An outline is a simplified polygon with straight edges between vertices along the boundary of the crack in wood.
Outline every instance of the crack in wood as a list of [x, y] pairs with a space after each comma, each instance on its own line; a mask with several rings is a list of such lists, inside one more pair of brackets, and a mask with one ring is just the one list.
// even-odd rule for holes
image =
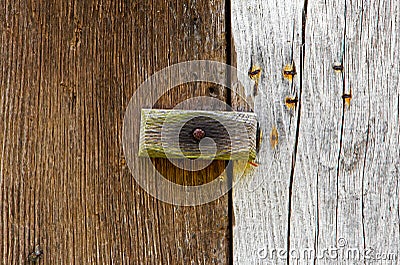
[[294, 177], [295, 169], [299, 138], [300, 127], [301, 113], [301, 99], [303, 84], [303, 74], [305, 54], [305, 42], [306, 30], [307, 12], [308, 0], [304, 0], [302, 15], [302, 35], [301, 39], [302, 39], [300, 51], [300, 79], [299, 83], [300, 83], [298, 100], [297, 121], [295, 139], [294, 148], [292, 158], [292, 163], [289, 182], [288, 193], [288, 201], [287, 236], [286, 261], [288, 265], [290, 264], [290, 232], [292, 204], [292, 197]]
[[[337, 241], [338, 222], [338, 218], [339, 196], [339, 182], [340, 166], [340, 162], [342, 149], [343, 139], [344, 130], [345, 108], [345, 102], [346, 104], [345, 98], [342, 98], [343, 102], [342, 110], [341, 127], [340, 132], [339, 147], [337, 161], [337, 166], [336, 171], [337, 169], [336, 184], [336, 208], [335, 213], [336, 211], [335, 228], [336, 234], [335, 236]], [[346, 44], [347, 14], [347, 4], [345, 0], [344, 13], [344, 28], [342, 44], [342, 52], [341, 65], [344, 66], [345, 56], [346, 55], [345, 48]], [[342, 95], [346, 94], [345, 93], [346, 81], [345, 76], [345, 72], [343, 71], [341, 72], [342, 76]]]

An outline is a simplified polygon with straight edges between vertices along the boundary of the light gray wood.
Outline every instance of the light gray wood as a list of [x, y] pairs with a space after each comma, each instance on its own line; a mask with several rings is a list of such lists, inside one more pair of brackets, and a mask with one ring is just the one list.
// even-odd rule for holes
[[[346, 238], [350, 246], [359, 246], [363, 249], [373, 248], [378, 253], [391, 253], [400, 254], [399, 211], [400, 141], [400, 132], [399, 119], [400, 105], [399, 69], [400, 59], [399, 55], [400, 45], [400, 3], [395, 0], [388, 1], [372, 1], [368, 3], [362, 1], [348, 2], [346, 22], [345, 61], [344, 59], [346, 89], [352, 88], [353, 96], [350, 109], [344, 115], [343, 139], [339, 163], [338, 196], [338, 219], [337, 234]], [[399, 264], [399, 260], [390, 264]]]
[[[302, 26], [303, 1], [285, 2], [269, 0], [267, 5], [261, 1], [246, 2], [237, 0], [232, 2], [232, 25], [234, 42], [237, 54], [237, 66], [240, 71], [248, 71], [251, 61], [259, 63], [263, 71], [259, 85], [259, 95], [253, 98], [255, 111], [259, 117], [264, 139], [259, 157], [260, 165], [252, 176], [246, 176], [234, 187], [233, 198], [235, 220], [234, 235], [234, 264], [287, 264], [287, 250], [291, 251], [289, 264], [393, 264], [397, 264], [400, 251], [399, 218], [400, 132], [399, 120], [400, 116], [399, 59], [400, 6], [396, 0], [384, 1], [310, 1], [307, 6], [307, 22]], [[294, 91], [298, 91], [299, 103], [295, 111], [288, 111], [282, 101], [290, 92], [288, 82], [282, 78], [281, 67], [290, 61], [288, 53], [294, 24], [294, 58], [298, 75], [294, 79]], [[274, 123], [279, 134], [279, 143], [273, 151], [270, 146], [269, 135]], [[370, 260], [362, 255], [365, 249], [371, 257], [384, 253], [386, 260]], [[303, 255], [306, 250], [318, 255], [315, 259], [306, 260]], [[332, 65], [343, 62], [344, 73], [334, 71]], [[349, 107], [342, 98], [343, 94], [349, 94], [351, 88], [352, 96]], [[298, 138], [296, 133], [299, 104], [300, 110]], [[338, 257], [325, 251], [337, 248]], [[248, 94], [251, 89], [248, 82], [242, 80]], [[291, 172], [293, 174], [292, 193], [289, 192]], [[303, 27], [305, 30], [303, 51], [301, 48]], [[304, 64], [302, 68], [300, 59], [304, 54]], [[270, 254], [273, 249], [277, 249], [272, 258]], [[294, 255], [301, 255], [299, 259], [295, 260]]]
[[[262, 0], [248, 1], [234, 0], [232, 4], [232, 25], [234, 42], [237, 55], [237, 66], [239, 71], [246, 73], [254, 66], [261, 66], [261, 76], [258, 82], [258, 95], [252, 99], [253, 85], [245, 80], [240, 80], [245, 88], [245, 95], [249, 102], [254, 101], [254, 109], [258, 116], [264, 138], [260, 151], [259, 162], [255, 175], [245, 175], [233, 189], [233, 206], [235, 218], [233, 250], [235, 264], [256, 264], [261, 261], [258, 257], [258, 251], [265, 246], [274, 246], [285, 249], [287, 244], [288, 206], [288, 191], [297, 122], [297, 110], [287, 110], [283, 100], [288, 96], [295, 96], [299, 88], [299, 53], [301, 38], [301, 21], [302, 1], [268, 1], [268, 5]], [[282, 71], [284, 66], [291, 63], [293, 59], [298, 69], [298, 73], [294, 78], [292, 83], [282, 77]], [[278, 134], [278, 144], [274, 149], [270, 143], [270, 134], [275, 126]], [[273, 260], [277, 264], [284, 264], [285, 254], [283, 259]], [[240, 102], [234, 102], [234, 107], [241, 110]]]

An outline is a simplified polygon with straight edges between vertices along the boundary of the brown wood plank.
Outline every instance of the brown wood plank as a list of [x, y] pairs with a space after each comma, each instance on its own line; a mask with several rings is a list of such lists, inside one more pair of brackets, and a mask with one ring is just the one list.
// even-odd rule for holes
[[[44, 250], [40, 262], [46, 264], [223, 264], [228, 262], [228, 200], [226, 196], [206, 205], [194, 207], [179, 207], [160, 202], [143, 191], [134, 181], [126, 165], [121, 144], [122, 123], [126, 106], [135, 89], [153, 73], [169, 65], [186, 60], [205, 59], [226, 62], [226, 52], [224, 0], [175, 1], [44, 1], [3, 1], [0, 5], [1, 50], [0, 55], [0, 216], [0, 264], [22, 264], [38, 244]], [[226, 90], [218, 87], [210, 90], [210, 84], [191, 84], [178, 88], [161, 99], [157, 107], [168, 108], [193, 95], [213, 95], [225, 101]], [[185, 184], [194, 179], [199, 183], [211, 180], [194, 174], [179, 181]], [[208, 178], [225, 166], [223, 162], [213, 164], [209, 171]], [[164, 170], [169, 171], [163, 161], [156, 161]]]

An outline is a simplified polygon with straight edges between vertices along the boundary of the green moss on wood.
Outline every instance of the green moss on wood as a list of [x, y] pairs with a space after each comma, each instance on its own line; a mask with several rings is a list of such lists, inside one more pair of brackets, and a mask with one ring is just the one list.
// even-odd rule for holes
[[[141, 115], [141, 128], [140, 133], [139, 156], [145, 157], [164, 158], [176, 158], [228, 160], [254, 160], [256, 156], [256, 139], [257, 121], [254, 113], [240, 112], [212, 111], [174, 110], [143, 109]], [[202, 128], [206, 133], [205, 137], [213, 139], [214, 143], [207, 141], [202, 141], [202, 153], [199, 149], [199, 140], [195, 139], [192, 134], [196, 128]], [[240, 132], [243, 127], [244, 133]]]

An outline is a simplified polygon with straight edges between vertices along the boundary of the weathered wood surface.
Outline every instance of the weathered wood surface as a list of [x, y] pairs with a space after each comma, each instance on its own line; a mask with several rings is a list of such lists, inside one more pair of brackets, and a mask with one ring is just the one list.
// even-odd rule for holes
[[[141, 114], [139, 152], [139, 156], [148, 157], [185, 159], [224, 160], [238, 160], [253, 161], [256, 156], [256, 142], [257, 122], [256, 115], [251, 112], [216, 111], [194, 110], [176, 110], [142, 109]], [[203, 134], [202, 138], [196, 139], [193, 134], [196, 129], [202, 130]], [[240, 129], [244, 129], [245, 134], [242, 134]]]
[[[398, 1], [267, 1], [258, 0], [249, 2], [234, 0], [232, 4], [232, 26], [238, 69], [245, 72], [255, 63], [263, 69], [258, 88], [259, 93], [255, 98], [255, 111], [259, 116], [264, 138], [259, 159], [260, 165], [252, 177], [246, 176], [234, 187], [233, 198], [235, 220], [233, 253], [236, 264], [397, 264], [400, 251], [399, 217], [400, 133], [400, 90], [399, 86], [400, 8]], [[282, 77], [282, 68], [293, 59], [296, 65], [297, 74], [291, 83]], [[285, 96], [297, 96], [299, 100], [296, 110], [288, 110], [284, 103]], [[273, 149], [268, 138], [274, 125], [280, 137], [277, 146]], [[332, 67], [335, 62], [343, 63], [344, 73], [335, 73]], [[341, 95], [349, 94], [351, 89], [352, 97], [349, 108]], [[338, 247], [338, 257], [331, 253], [323, 252]], [[317, 255], [310, 254], [308, 261], [303, 255], [307, 251]], [[380, 253], [387, 256], [377, 257]]]
[[[194, 59], [208, 59], [226, 62], [225, 9], [224, 1], [104, 1], [0, 1], [1, 50], [0, 58], [0, 264], [22, 264], [38, 244], [44, 251], [39, 263], [46, 264], [223, 264], [229, 261], [229, 236], [228, 200], [226, 196], [206, 205], [197, 207], [178, 207], [163, 203], [148, 195], [135, 183], [125, 163], [121, 142], [121, 128], [125, 109], [135, 89], [154, 72], [174, 63]], [[159, 108], [170, 108], [180, 101], [195, 95], [210, 95], [225, 100], [226, 91], [208, 84], [180, 86], [157, 102]], [[178, 182], [207, 183], [214, 173], [224, 167], [224, 162], [213, 164], [208, 174], [184, 176]], [[161, 162], [157, 162], [160, 169], [170, 174], [178, 173]]]

